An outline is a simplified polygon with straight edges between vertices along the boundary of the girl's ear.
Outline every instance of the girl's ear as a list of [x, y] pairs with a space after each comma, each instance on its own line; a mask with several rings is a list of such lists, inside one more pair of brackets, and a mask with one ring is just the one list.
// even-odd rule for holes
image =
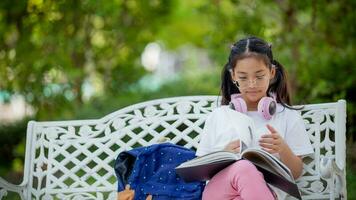
[[234, 70], [233, 69], [229, 69], [230, 75], [231, 75], [231, 79], [234, 81], [238, 80], [237, 79], [235, 76]]

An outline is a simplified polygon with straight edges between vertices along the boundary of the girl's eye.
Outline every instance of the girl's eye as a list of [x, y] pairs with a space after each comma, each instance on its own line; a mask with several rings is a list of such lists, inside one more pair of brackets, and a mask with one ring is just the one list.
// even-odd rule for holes
[[255, 78], [259, 79], [263, 79], [265, 76], [263, 74], [262, 76], [258, 76]]
[[246, 77], [240, 77], [237, 79], [242, 80], [246, 80]]

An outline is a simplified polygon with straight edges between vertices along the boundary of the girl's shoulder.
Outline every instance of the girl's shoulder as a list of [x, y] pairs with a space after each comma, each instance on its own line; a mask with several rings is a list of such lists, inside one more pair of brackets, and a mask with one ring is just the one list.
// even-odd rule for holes
[[219, 121], [224, 120], [228, 121], [235, 120], [246, 121], [252, 120], [249, 116], [240, 112], [234, 110], [228, 105], [223, 105], [213, 109], [213, 111], [209, 114], [208, 118], [211, 118], [212, 120], [217, 119], [215, 120], [219, 119]]
[[276, 113], [278, 114], [294, 116], [300, 115], [300, 110], [297, 110], [286, 107], [285, 108], [282, 104], [278, 103], [277, 105], [277, 109]]
[[277, 104], [277, 110], [276, 115], [279, 119], [280, 118], [287, 120], [288, 122], [292, 122], [297, 121], [302, 119], [302, 118], [300, 110], [290, 109], [292, 108], [284, 107], [283, 105], [279, 104]]
[[211, 113], [212, 114], [218, 114], [225, 113], [230, 110], [232, 109], [228, 106], [230, 105], [222, 105], [220, 106], [219, 106], [213, 109]]
[[219, 119], [227, 117], [227, 112], [228, 114], [229, 110], [231, 110], [228, 105], [223, 105], [215, 108], [209, 113], [207, 118], [210, 119], [214, 119], [212, 120], [219, 118]]

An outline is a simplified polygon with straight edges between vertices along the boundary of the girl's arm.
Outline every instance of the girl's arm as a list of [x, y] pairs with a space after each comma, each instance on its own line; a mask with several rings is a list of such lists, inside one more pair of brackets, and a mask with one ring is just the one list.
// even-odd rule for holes
[[269, 125], [267, 125], [267, 127], [271, 133], [272, 134], [267, 134], [263, 135], [259, 141], [260, 145], [263, 149], [264, 150], [272, 154], [278, 153], [282, 162], [290, 169], [294, 178], [296, 179], [301, 175], [303, 168], [303, 164], [302, 159], [298, 156], [295, 155], [289, 147], [284, 141], [283, 139], [273, 127]]
[[303, 163], [301, 157], [297, 156], [294, 154], [286, 143], [284, 143], [285, 146], [279, 153], [281, 161], [290, 169], [295, 180], [296, 179], [301, 175], [303, 168]]

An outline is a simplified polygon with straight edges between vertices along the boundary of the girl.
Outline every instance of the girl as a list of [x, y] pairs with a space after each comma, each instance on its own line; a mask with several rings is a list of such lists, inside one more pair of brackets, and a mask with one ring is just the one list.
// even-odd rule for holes
[[[240, 141], [223, 138], [234, 138], [238, 133], [232, 131], [234, 123], [228, 123], [231, 119], [231, 112], [243, 112], [252, 118], [257, 130], [262, 136], [255, 143], [268, 152], [278, 157], [291, 171], [295, 179], [301, 175], [303, 167], [302, 156], [313, 153], [313, 149], [307, 135], [303, 120], [298, 112], [290, 107], [290, 99], [285, 72], [283, 66], [273, 58], [271, 45], [256, 37], [249, 37], [239, 41], [232, 46], [228, 61], [222, 72], [221, 92], [222, 96], [221, 107], [217, 108], [208, 116], [196, 154], [200, 156], [219, 150], [226, 150], [236, 152], [240, 152]], [[285, 199], [286, 194], [276, 188], [271, 188], [266, 183], [262, 175], [253, 164], [246, 160], [240, 160], [216, 174], [208, 183], [203, 193], [203, 200], [246, 199]]]

